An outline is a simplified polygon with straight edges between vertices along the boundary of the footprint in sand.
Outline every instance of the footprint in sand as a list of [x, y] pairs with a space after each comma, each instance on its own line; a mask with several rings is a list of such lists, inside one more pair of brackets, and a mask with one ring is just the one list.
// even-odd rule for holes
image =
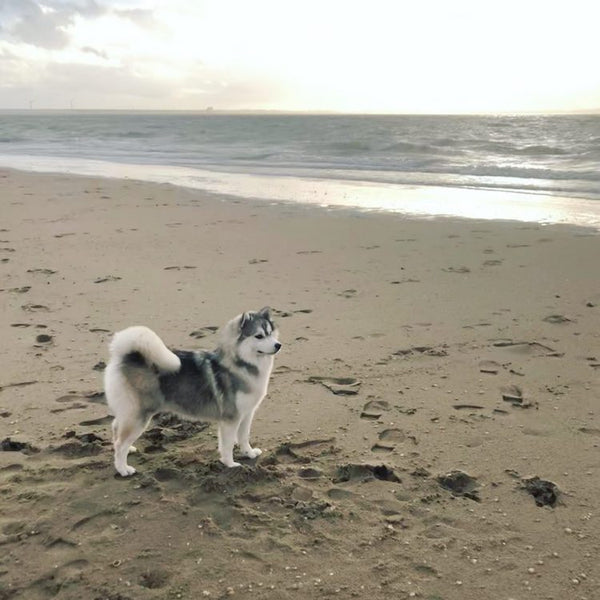
[[495, 361], [489, 360], [484, 360], [479, 362], [479, 371], [483, 373], [492, 374], [497, 375], [501, 368], [501, 365]]
[[479, 493], [476, 479], [468, 474], [458, 470], [454, 470], [444, 475], [438, 476], [437, 480], [440, 486], [452, 492], [453, 495], [457, 496], [461, 496], [480, 502]]
[[39, 449], [26, 442], [19, 442], [8, 437], [1, 441], [0, 442], [0, 451], [7, 452], [21, 452], [25, 454], [30, 454], [39, 452]]
[[92, 530], [97, 533], [105, 531], [109, 528], [110, 531], [114, 532], [117, 530], [111, 527], [111, 523], [114, 523], [115, 519], [124, 509], [120, 509], [113, 508], [111, 509], [102, 509], [96, 512], [83, 517], [70, 526], [70, 531], [75, 531], [80, 530], [87, 531], [90, 535]]
[[599, 436], [600, 438], [600, 428], [586, 427], [582, 427], [578, 429], [579, 432], [590, 435], [595, 436]]
[[172, 576], [166, 571], [164, 569], [153, 567], [152, 569], [145, 572], [140, 576], [139, 585], [149, 589], [159, 589], [165, 587]]
[[32, 385], [38, 383], [38, 381], [36, 380], [31, 380], [29, 381], [17, 382], [6, 384], [2, 386], [0, 386], [0, 391], [2, 391], [5, 389], [13, 387], [22, 387]]
[[52, 449], [51, 452], [61, 454], [67, 458], [80, 458], [84, 457], [95, 456], [102, 452], [102, 447], [108, 444], [104, 439], [93, 433], [87, 433], [78, 435], [73, 431], [69, 431], [63, 436], [69, 440], [65, 443]]
[[217, 326], [206, 326], [201, 328], [190, 333], [189, 336], [196, 339], [200, 339], [215, 332], [219, 329]]
[[271, 310], [272, 314], [273, 314], [279, 318], [287, 318], [293, 316], [293, 312], [285, 311], [281, 310], [272, 308]]
[[522, 488], [532, 495], [537, 506], [541, 507], [546, 506], [555, 507], [559, 499], [561, 492], [557, 485], [550, 481], [541, 479], [537, 476], [527, 478], [522, 480]]
[[103, 392], [76, 392], [72, 391], [56, 399], [56, 402], [60, 403], [64, 403], [86, 401], [90, 403], [101, 404], [106, 404], [105, 396]]
[[588, 362], [589, 366], [595, 369], [600, 368], [600, 361], [595, 357], [589, 357], [586, 359]]
[[400, 429], [393, 428], [391, 429], [387, 429], [381, 432], [378, 437], [378, 442], [370, 449], [374, 452], [391, 452], [395, 448], [397, 444], [404, 442], [406, 438], [406, 434]]
[[[406, 349], [399, 350], [393, 353], [394, 356], [404, 356], [411, 355], [416, 353], [433, 357], [444, 357], [448, 355], [445, 344], [441, 347], [437, 348], [426, 346], [422, 346], [414, 347]], [[431, 324], [418, 324], [417, 325], [428, 326]]]
[[[66, 589], [71, 586], [73, 582], [82, 580], [86, 571], [89, 571], [90, 564], [88, 560], [79, 558], [67, 562], [61, 565], [56, 564], [52, 569], [43, 574], [32, 582], [26, 586], [27, 593], [26, 597], [31, 598], [47, 598], [56, 597], [60, 590]], [[53, 545], [50, 541], [50, 548], [55, 547], [72, 547], [74, 542], [60, 538], [56, 538]]]
[[513, 353], [539, 356], [554, 357], [561, 357], [565, 354], [558, 352], [552, 348], [538, 342], [520, 341], [515, 341], [508, 339], [502, 339], [498, 340], [492, 340], [492, 346], [499, 348], [505, 348]]
[[550, 315], [544, 318], [543, 321], [546, 322], [553, 324], [563, 324], [573, 322], [572, 319], [567, 318], [563, 315], [557, 314], [559, 315]]
[[337, 500], [341, 500], [357, 498], [359, 497], [357, 494], [349, 490], [342, 488], [332, 488], [327, 491], [327, 495], [330, 499]]
[[343, 297], [349, 299], [355, 297], [357, 293], [357, 290], [353, 289], [347, 289], [337, 294], [338, 296]]
[[180, 479], [181, 475], [181, 471], [177, 469], [168, 467], [161, 467], [156, 469], [155, 468], [153, 475], [156, 480], [160, 482], [163, 482]]
[[56, 399], [56, 402], [63, 404], [67, 404], [69, 405], [61, 408], [50, 409], [50, 412], [55, 414], [75, 409], [84, 409], [88, 408], [88, 405], [81, 401], [84, 399], [79, 395], [72, 393], [60, 397]]
[[356, 480], [361, 481], [367, 481], [375, 479], [392, 482], [401, 482], [400, 478], [396, 475], [392, 468], [385, 465], [356, 464], [352, 463], [350, 464], [342, 465], [337, 468], [336, 475], [333, 479], [333, 483], [338, 483], [352, 481]]
[[195, 266], [183, 265], [185, 266], [172, 266], [164, 267], [164, 270], [174, 270], [178, 271], [183, 270], [192, 270], [198, 268]]
[[320, 383], [336, 395], [354, 395], [358, 394], [360, 388], [361, 382], [355, 378], [349, 377], [343, 377], [339, 378], [329, 377], [311, 376], [307, 381], [310, 383]]
[[361, 413], [360, 417], [364, 419], [372, 420], [376, 420], [380, 418], [384, 412], [390, 411], [390, 406], [388, 402], [383, 400], [371, 400], [365, 404]]
[[482, 320], [482, 322], [465, 325], [462, 327], [465, 329], [473, 329], [479, 327], [488, 327], [492, 326], [492, 324], [488, 322], [483, 322]]
[[117, 281], [121, 280], [122, 278], [118, 276], [110, 275], [106, 275], [108, 276], [97, 278], [94, 282], [95, 284], [108, 282]]
[[318, 479], [322, 477], [322, 472], [314, 468], [309, 467], [307, 468], [303, 468], [298, 471], [298, 476], [304, 479], [310, 480], [314, 480]]
[[27, 273], [48, 275], [56, 274], [57, 272], [58, 271], [52, 269], [46, 268], [35, 268], [33, 269], [29, 269], [28, 268]]
[[500, 388], [502, 400], [509, 403], [513, 406], [517, 407], [526, 408], [531, 406], [531, 403], [524, 402], [524, 395], [522, 390], [519, 386], [513, 385], [505, 386]]
[[[312, 462], [319, 457], [332, 454], [336, 454], [337, 450], [334, 445], [335, 438], [308, 440], [300, 442], [286, 442], [278, 446], [275, 450], [275, 454], [277, 461], [286, 462], [292, 462], [302, 464], [307, 464]], [[315, 469], [307, 470], [307, 478], [318, 473]]]
[[461, 267], [450, 267], [442, 269], [442, 271], [450, 273], [456, 273], [463, 274], [471, 272], [470, 268], [463, 266], [459, 266]]
[[112, 421], [113, 417], [109, 415], [91, 420], [86, 420], [79, 423], [79, 425], [87, 427], [87, 426], [91, 426], [104, 425]]
[[291, 493], [291, 497], [293, 501], [300, 502], [310, 502], [313, 498], [313, 492], [308, 488], [301, 486], [295, 486]]
[[21, 306], [22, 310], [26, 311], [27, 312], [48, 312], [50, 311], [49, 307], [48, 307], [44, 305], [32, 303], [28, 303]]

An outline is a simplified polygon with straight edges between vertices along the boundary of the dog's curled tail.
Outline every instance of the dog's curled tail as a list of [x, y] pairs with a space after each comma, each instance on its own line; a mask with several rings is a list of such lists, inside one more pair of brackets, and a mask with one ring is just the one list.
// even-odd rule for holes
[[121, 360], [129, 354], [137, 352], [143, 356], [147, 362], [155, 366], [159, 371], [167, 373], [178, 371], [181, 366], [181, 362], [178, 356], [169, 350], [157, 334], [150, 329], [144, 326], [132, 326], [115, 333], [109, 346], [111, 361], [116, 360]]

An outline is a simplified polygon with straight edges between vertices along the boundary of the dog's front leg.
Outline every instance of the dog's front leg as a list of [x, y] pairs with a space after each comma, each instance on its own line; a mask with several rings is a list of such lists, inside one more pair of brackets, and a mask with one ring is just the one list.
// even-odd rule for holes
[[220, 455], [220, 459], [223, 464], [228, 467], [239, 467], [241, 465], [233, 460], [233, 451], [237, 436], [237, 432], [239, 427], [239, 421], [226, 422], [224, 421], [219, 423], [218, 434], [218, 447]]
[[237, 435], [241, 451], [246, 456], [252, 459], [257, 457], [262, 454], [262, 450], [258, 448], [253, 448], [250, 444], [250, 432], [254, 414], [254, 410], [243, 418], [240, 423]]

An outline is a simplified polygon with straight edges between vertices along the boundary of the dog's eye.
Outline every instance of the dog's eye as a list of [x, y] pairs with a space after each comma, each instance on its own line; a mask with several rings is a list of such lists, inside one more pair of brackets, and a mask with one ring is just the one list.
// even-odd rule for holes
[[262, 334], [259, 334], [255, 335], [255, 338], [261, 340], [259, 339], [264, 339], [265, 336]]

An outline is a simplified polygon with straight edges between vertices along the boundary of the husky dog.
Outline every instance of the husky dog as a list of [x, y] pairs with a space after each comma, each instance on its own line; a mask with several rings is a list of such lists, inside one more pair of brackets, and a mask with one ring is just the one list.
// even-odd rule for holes
[[108, 407], [115, 418], [112, 425], [115, 469], [124, 477], [134, 474], [136, 469], [127, 464], [127, 456], [135, 440], [143, 433], [152, 417], [159, 412], [171, 412], [192, 420], [212, 420], [218, 422], [218, 447], [222, 463], [229, 467], [240, 466], [233, 458], [233, 447], [238, 442], [243, 455], [254, 458], [261, 454], [261, 450], [250, 445], [250, 429], [255, 412], [266, 394], [275, 355], [282, 348], [277, 338], [277, 330], [271, 319], [269, 307], [256, 312], [246, 312], [229, 321], [220, 332], [220, 342], [215, 351], [170, 351], [156, 333], [144, 326], [133, 326], [116, 333], [110, 344], [110, 359], [105, 371], [104, 383]]

